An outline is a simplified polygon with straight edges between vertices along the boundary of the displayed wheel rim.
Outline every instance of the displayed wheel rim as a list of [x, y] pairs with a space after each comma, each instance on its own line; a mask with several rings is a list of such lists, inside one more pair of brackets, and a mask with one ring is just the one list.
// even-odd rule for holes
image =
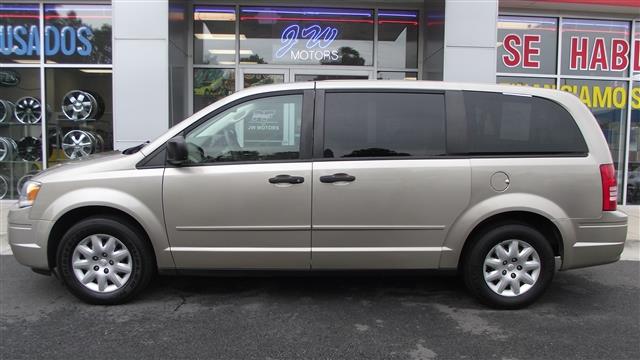
[[99, 109], [100, 106], [96, 97], [90, 92], [85, 92], [85, 93], [89, 98], [93, 106], [92, 107], [92, 111], [90, 115], [90, 119], [92, 119], [96, 120]]
[[502, 242], [494, 246], [488, 253], [485, 259], [483, 269], [484, 277], [486, 284], [492, 291], [501, 296], [512, 297], [522, 295], [531, 289], [539, 279], [541, 267], [540, 257], [535, 249], [529, 244], [523, 240], [511, 239]]
[[75, 159], [87, 156], [93, 153], [95, 149], [95, 143], [92, 137], [88, 132], [80, 130], [73, 130], [64, 135], [62, 143], [62, 148], [65, 155], [70, 159]]
[[42, 116], [42, 108], [41, 104], [39, 100], [33, 97], [23, 97], [16, 102], [15, 107], [14, 114], [17, 120], [22, 123], [27, 124], [32, 124], [37, 123], [41, 120]]
[[22, 192], [23, 185], [28, 181], [36, 175], [34, 174], [27, 174], [23, 176], [18, 180], [16, 187], [18, 193], [21, 197], [23, 195]]
[[89, 119], [96, 112], [97, 102], [93, 96], [84, 91], [78, 90], [72, 90], [65, 95], [63, 99], [62, 109], [63, 113], [69, 120], [80, 121]]
[[0, 161], [8, 161], [13, 159], [13, 156], [17, 147], [16, 143], [12, 140], [14, 139], [4, 137], [0, 137]]
[[14, 104], [6, 100], [0, 100], [0, 123], [5, 121], [6, 120], [8, 122], [14, 111]]
[[93, 291], [103, 293], [107, 293], [115, 291], [123, 287], [128, 281], [131, 275], [133, 266], [132, 258], [130, 253], [126, 246], [118, 239], [114, 236], [102, 234], [95, 234], [87, 237], [80, 241], [76, 246], [72, 255], [71, 263], [75, 277], [83, 286]]
[[7, 194], [9, 189], [9, 185], [6, 179], [2, 176], [0, 176], [0, 199], [3, 199]]
[[90, 136], [93, 141], [94, 145], [94, 153], [97, 152], [102, 152], [103, 150], [103, 142], [104, 144], [103, 138], [99, 134], [94, 132], [88, 131], [88, 135]]
[[41, 146], [42, 144], [40, 140], [34, 137], [28, 136], [19, 140], [17, 144], [18, 153], [21, 158], [26, 161], [37, 161], [41, 159], [41, 153], [42, 149]]

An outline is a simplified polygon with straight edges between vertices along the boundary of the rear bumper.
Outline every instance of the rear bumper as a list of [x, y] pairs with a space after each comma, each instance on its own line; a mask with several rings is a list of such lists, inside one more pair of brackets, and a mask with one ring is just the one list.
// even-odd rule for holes
[[12, 251], [17, 261], [22, 264], [30, 267], [34, 269], [47, 270], [49, 269], [47, 254], [47, 245], [48, 235], [51, 223], [50, 221], [29, 219], [29, 212], [30, 208], [19, 209], [16, 205], [10, 209], [8, 219], [8, 240]]
[[564, 222], [563, 227], [570, 232], [572, 236], [565, 236], [563, 263], [562, 270], [598, 265], [618, 261], [624, 248], [627, 234], [627, 215], [619, 211], [604, 212], [602, 218], [596, 221], [578, 220], [564, 220], [559, 222]]

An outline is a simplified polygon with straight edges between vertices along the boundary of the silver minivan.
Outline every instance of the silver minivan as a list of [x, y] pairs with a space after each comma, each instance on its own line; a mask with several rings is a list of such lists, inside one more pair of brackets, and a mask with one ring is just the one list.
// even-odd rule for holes
[[499, 308], [522, 308], [540, 297], [558, 271], [617, 261], [624, 247], [628, 217], [616, 210], [617, 184], [612, 158], [602, 132], [592, 114], [574, 95], [554, 90], [491, 85], [395, 81], [331, 81], [262, 86], [241, 91], [203, 109], [152, 142], [116, 153], [80, 160], [45, 170], [24, 185], [22, 198], [9, 214], [9, 243], [18, 261], [40, 273], [54, 273], [82, 300], [97, 304], [123, 303], [139, 293], [157, 272], [175, 274], [211, 270], [288, 270], [297, 271], [430, 269], [457, 270], [471, 293], [484, 303]]

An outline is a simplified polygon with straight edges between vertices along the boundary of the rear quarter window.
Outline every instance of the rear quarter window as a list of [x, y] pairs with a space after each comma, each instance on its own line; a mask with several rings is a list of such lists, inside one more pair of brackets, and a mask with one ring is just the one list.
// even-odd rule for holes
[[568, 111], [554, 101], [533, 96], [522, 96], [498, 93], [478, 92], [466, 91], [464, 95], [465, 107], [469, 133], [468, 151], [472, 154], [485, 155], [504, 154], [508, 155], [527, 154], [586, 154], [588, 149], [583, 137], [575, 121]]

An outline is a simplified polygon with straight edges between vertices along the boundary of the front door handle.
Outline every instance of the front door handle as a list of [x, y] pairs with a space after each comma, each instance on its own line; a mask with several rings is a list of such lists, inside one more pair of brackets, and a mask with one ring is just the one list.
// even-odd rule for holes
[[345, 173], [335, 173], [337, 174], [321, 176], [319, 180], [323, 183], [348, 182], [351, 182], [355, 181], [356, 177]]
[[297, 176], [293, 176], [284, 174], [282, 175], [278, 175], [274, 177], [268, 179], [269, 183], [274, 184], [281, 184], [285, 183], [294, 184], [300, 184], [304, 182], [304, 177]]

